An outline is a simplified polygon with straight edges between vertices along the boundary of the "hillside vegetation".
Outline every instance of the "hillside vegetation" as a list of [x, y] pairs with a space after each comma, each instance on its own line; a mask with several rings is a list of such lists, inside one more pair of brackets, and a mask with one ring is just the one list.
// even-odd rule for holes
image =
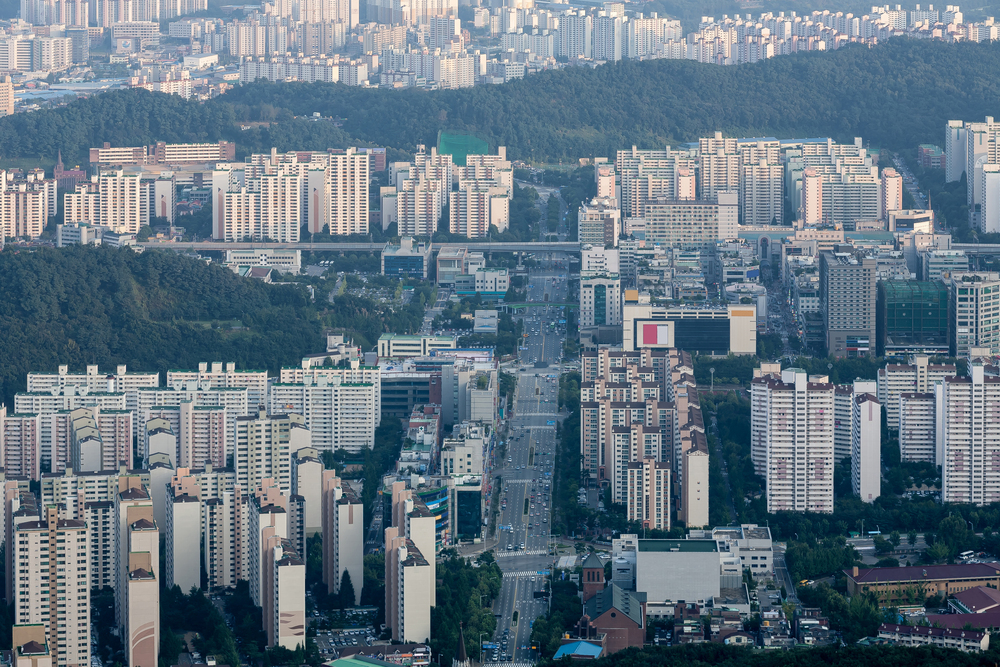
[[75, 246], [62, 249], [41, 249], [31, 252], [8, 250], [0, 254], [0, 328], [0, 397], [13, 409], [13, 393], [24, 390], [28, 371], [55, 371], [60, 364], [68, 364], [71, 371], [83, 371], [88, 364], [96, 364], [103, 370], [127, 363], [129, 370], [165, 372], [169, 368], [197, 368], [198, 362], [235, 361], [238, 368], [266, 369], [276, 374], [282, 365], [297, 365], [303, 356], [323, 349], [319, 323], [305, 290], [294, 286], [272, 285], [239, 277], [227, 269], [180, 256], [172, 252], [150, 251], [137, 255], [132, 250]]
[[[904, 148], [925, 142], [941, 143], [947, 119], [979, 119], [1000, 111], [1000, 44], [957, 44], [898, 38], [874, 48], [853, 46], [830, 52], [778, 57], [759, 64], [724, 67], [677, 60], [629, 61], [592, 68], [574, 68], [545, 72], [502, 85], [443, 91], [366, 89], [321, 83], [254, 83], [202, 104], [138, 90], [102, 94], [53, 110], [0, 118], [0, 157], [53, 161], [60, 147], [66, 160], [86, 161], [86, 149], [110, 140], [119, 145], [139, 145], [160, 140], [171, 142], [233, 140], [241, 152], [342, 147], [353, 144], [378, 145], [412, 153], [417, 144], [434, 145], [439, 129], [469, 131], [487, 140], [491, 146], [506, 145], [512, 158], [549, 162], [596, 155], [611, 156], [623, 146], [650, 147], [693, 140], [717, 130], [736, 136], [829, 137], [845, 141], [859, 135], [873, 147]], [[297, 118], [317, 112], [342, 119], [342, 128], [332, 122]], [[241, 130], [242, 121], [269, 122]]]

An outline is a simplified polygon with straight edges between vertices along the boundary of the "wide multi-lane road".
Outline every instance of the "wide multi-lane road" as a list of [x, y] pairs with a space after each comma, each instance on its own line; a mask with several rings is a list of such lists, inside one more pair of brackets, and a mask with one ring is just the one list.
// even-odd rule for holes
[[[484, 650], [484, 661], [492, 663], [528, 663], [534, 660], [535, 652], [531, 650], [530, 638], [533, 620], [548, 612], [548, 599], [534, 594], [542, 592], [553, 563], [550, 534], [552, 477], [558, 404], [558, 379], [564, 328], [558, 324], [564, 311], [556, 306], [544, 306], [548, 302], [560, 302], [565, 298], [566, 285], [558, 270], [549, 269], [529, 276], [528, 301], [541, 306], [528, 308], [523, 316], [525, 334], [520, 364], [514, 367], [518, 375], [513, 414], [509, 422], [507, 456], [498, 472], [501, 478], [501, 510], [498, 522], [498, 541], [494, 554], [503, 573], [503, 586], [493, 608], [498, 620], [497, 631], [491, 642], [498, 647]], [[536, 361], [550, 366], [536, 368]]]

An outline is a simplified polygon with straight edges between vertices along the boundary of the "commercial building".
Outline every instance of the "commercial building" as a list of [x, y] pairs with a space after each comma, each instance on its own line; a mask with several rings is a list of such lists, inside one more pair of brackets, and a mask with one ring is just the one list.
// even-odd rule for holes
[[381, 254], [381, 271], [382, 275], [427, 279], [432, 253], [432, 243], [416, 242], [410, 237], [400, 238], [400, 245], [387, 243]]
[[852, 426], [852, 490], [865, 502], [872, 502], [880, 496], [881, 484], [881, 406], [876, 398], [870, 394], [861, 394], [853, 397]]
[[921, 280], [928, 281], [945, 281], [954, 273], [967, 273], [969, 269], [969, 258], [963, 250], [931, 249], [919, 253], [920, 266], [919, 275]]
[[485, 268], [486, 261], [482, 252], [470, 252], [466, 247], [446, 247], [439, 250], [437, 257], [437, 281], [439, 286], [454, 285], [459, 275], [474, 275], [478, 269]]
[[578, 212], [578, 239], [581, 244], [590, 244], [600, 247], [617, 246], [618, 238], [623, 232], [620, 207], [612, 192], [610, 196], [593, 198], [589, 204], [581, 203]]
[[693, 354], [728, 355], [756, 354], [756, 305], [729, 305], [724, 308], [698, 307], [668, 307], [626, 303], [622, 308], [623, 348], [627, 352], [647, 347], [654, 348], [677, 348]]
[[875, 353], [873, 346], [876, 340], [876, 259], [869, 257], [858, 259], [848, 253], [825, 251], [820, 254], [820, 296], [821, 310], [827, 331], [827, 352], [836, 357], [848, 357], [871, 356]]
[[426, 336], [416, 335], [382, 334], [377, 343], [378, 357], [398, 359], [420, 356], [427, 356], [436, 350], [456, 349], [456, 338], [452, 336]]
[[947, 377], [935, 392], [937, 401], [936, 411], [939, 446], [943, 459], [939, 461], [942, 472], [942, 501], [984, 505], [1000, 501], [1000, 468], [989, 463], [1000, 456], [1000, 423], [994, 417], [1000, 410], [1000, 377], [986, 376], [982, 363], [971, 362], [968, 377]]
[[[579, 327], [588, 327], [608, 325], [614, 326], [622, 324], [622, 312], [621, 281], [618, 273], [602, 273], [590, 275], [581, 275], [579, 292], [580, 296], [580, 306]], [[589, 274], [593, 272], [582, 272]]]
[[877, 325], [878, 351], [880, 356], [916, 353], [947, 354], [949, 342], [949, 289], [942, 281], [933, 279], [925, 281], [901, 280], [880, 280], [877, 285]]
[[738, 210], [738, 194], [734, 192], [721, 192], [718, 201], [672, 200], [657, 198], [646, 203], [642, 219], [645, 223], [645, 239], [647, 243], [655, 243], [666, 247], [709, 251], [715, 248], [717, 241], [736, 237]]
[[506, 294], [510, 284], [508, 270], [504, 268], [477, 268], [473, 273], [456, 275], [454, 285], [455, 293], [460, 296], [474, 296], [478, 294], [482, 298], [488, 300], [502, 300]]
[[11, 558], [13, 568], [8, 570], [13, 580], [7, 587], [14, 594], [7, 599], [13, 604], [13, 619], [15, 626], [36, 625], [44, 629], [46, 646], [52, 658], [51, 665], [71, 665], [82, 666], [90, 664], [90, 635], [91, 609], [88, 567], [76, 568], [73, 576], [56, 576], [60, 567], [65, 571], [67, 562], [86, 563], [90, 557], [86, 523], [81, 520], [60, 518], [57, 507], [49, 506], [43, 512], [17, 520], [8, 517]]
[[809, 377], [802, 369], [781, 369], [780, 376], [771, 374], [753, 378], [751, 386], [751, 433], [762, 434], [764, 447], [752, 447], [751, 456], [756, 470], [761, 471], [766, 481], [767, 511], [802, 511], [833, 513], [834, 429], [834, 387], [825, 375]]
[[674, 540], [657, 540], [639, 539], [636, 557], [636, 591], [645, 594], [649, 603], [675, 602], [682, 600], [689, 602], [704, 602], [719, 596], [721, 584], [721, 561], [718, 545], [715, 540], [694, 539]]
[[951, 350], [953, 356], [962, 357], [968, 356], [971, 348], [988, 348], [991, 354], [1000, 354], [1000, 326], [993, 321], [1000, 306], [1000, 273], [952, 273], [949, 283], [951, 303], [950, 308], [952, 337]]

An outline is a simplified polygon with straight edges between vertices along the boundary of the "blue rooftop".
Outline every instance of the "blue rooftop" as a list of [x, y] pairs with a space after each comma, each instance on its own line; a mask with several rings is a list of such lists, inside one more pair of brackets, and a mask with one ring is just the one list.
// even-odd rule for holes
[[566, 644], [560, 647], [553, 657], [554, 661], [566, 656], [596, 659], [600, 657], [603, 650], [601, 646], [585, 641], [578, 641]]

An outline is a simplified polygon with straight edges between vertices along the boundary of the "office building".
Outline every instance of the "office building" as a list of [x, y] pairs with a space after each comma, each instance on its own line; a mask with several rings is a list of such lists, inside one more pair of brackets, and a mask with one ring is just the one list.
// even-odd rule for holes
[[622, 226], [621, 211], [613, 193], [609, 196], [593, 198], [589, 204], [581, 203], [578, 212], [578, 239], [581, 244], [590, 244], [600, 247], [616, 246], [623, 230]]
[[876, 340], [876, 259], [868, 257], [858, 259], [848, 253], [825, 251], [820, 254], [820, 307], [827, 333], [827, 352], [836, 357], [849, 357], [870, 356], [875, 353], [873, 346]]
[[[416, 242], [410, 237], [402, 237], [398, 246], [388, 242], [381, 253], [381, 275], [427, 279], [433, 248], [432, 243]], [[416, 234], [421, 234], [421, 232], [412, 232]]]
[[865, 502], [874, 502], [880, 495], [881, 481], [881, 407], [877, 399], [872, 394], [860, 394], [853, 397], [852, 426], [852, 490]]
[[791, 368], [780, 370], [780, 377], [765, 375], [752, 379], [751, 433], [764, 433], [765, 451], [756, 450], [755, 468], [765, 470], [767, 511], [804, 511], [829, 513], [833, 511], [834, 425], [834, 387], [825, 376], [808, 377], [804, 370]]
[[943, 381], [940, 391], [936, 393], [937, 403], [936, 408], [938, 436], [943, 458], [940, 462], [942, 473], [942, 501], [984, 505], [1000, 501], [1000, 471], [988, 462], [1000, 457], [1000, 425], [994, 417], [1000, 409], [1000, 378], [986, 376], [982, 364], [971, 362], [968, 377], [948, 377]]
[[623, 349], [627, 352], [647, 347], [654, 348], [674, 348], [697, 354], [739, 355], [756, 354], [756, 305], [729, 305], [724, 308], [675, 306], [666, 307], [643, 304], [625, 304], [622, 309]]
[[904, 393], [930, 393], [934, 391], [934, 385], [948, 377], [958, 375], [957, 366], [949, 364], [931, 364], [928, 355], [916, 354], [911, 357], [909, 364], [888, 364], [877, 372], [878, 398], [886, 413], [888, 429], [899, 430], [900, 410], [899, 396]]
[[[9, 600], [13, 605], [13, 619], [15, 626], [33, 625], [43, 628], [47, 647], [52, 657], [51, 666], [90, 665], [90, 592], [87, 562], [90, 555], [85, 521], [59, 517], [58, 508], [50, 506], [32, 516], [25, 516], [19, 519], [8, 518], [12, 569], [8, 571], [17, 586]], [[57, 575], [60, 568], [66, 572], [69, 563], [73, 563], [73, 576]]]
[[932, 249], [932, 248], [919, 253], [919, 276], [922, 281], [945, 281], [954, 273], [967, 273], [970, 267], [969, 258], [963, 250]]
[[627, 470], [627, 514], [628, 520], [642, 523], [644, 528], [669, 531], [671, 527], [671, 465], [667, 462], [660, 462], [653, 458], [644, 458], [640, 461], [629, 462]]
[[374, 434], [378, 419], [376, 411], [377, 402], [375, 384], [360, 382], [344, 382], [338, 377], [328, 378], [322, 375], [314, 384], [310, 377], [300, 384], [274, 383], [271, 388], [271, 414], [277, 415], [294, 413], [305, 418], [305, 426], [311, 435], [311, 445], [304, 440], [298, 445], [314, 447], [321, 451], [334, 451], [341, 449], [355, 453], [374, 447]]
[[592, 275], [581, 275], [580, 282], [580, 313], [579, 326], [588, 327], [608, 325], [614, 326], [622, 324], [622, 312], [621, 283], [619, 275], [615, 273], [596, 273]]
[[[359, 602], [363, 581], [363, 556], [365, 540], [362, 504], [352, 489], [341, 481], [333, 471], [325, 470], [322, 474], [322, 488], [321, 493], [323, 545], [323, 579], [329, 594], [339, 594], [346, 577], [350, 580], [355, 592], [355, 605]], [[388, 545], [386, 545], [388, 563]]]
[[377, 343], [377, 349], [379, 358], [386, 358], [401, 359], [418, 356], [429, 356], [435, 350], [456, 349], [456, 338], [452, 336], [382, 334]]
[[884, 280], [877, 283], [877, 324], [878, 348], [880, 356], [924, 353], [947, 355], [949, 342], [949, 294], [947, 286], [938, 279], [925, 281], [901, 280]]
[[291, 495], [292, 483], [292, 454], [312, 446], [311, 434], [302, 415], [294, 413], [286, 414], [268, 414], [261, 406], [255, 415], [236, 418], [236, 424], [233, 457], [237, 483], [246, 489], [255, 489], [266, 479], [271, 479], [281, 491]]
[[972, 348], [988, 348], [991, 354], [1000, 354], [1000, 327], [993, 322], [1000, 306], [1000, 273], [956, 273], [951, 275], [949, 283], [951, 306], [952, 355], [960, 357], [967, 357]]

